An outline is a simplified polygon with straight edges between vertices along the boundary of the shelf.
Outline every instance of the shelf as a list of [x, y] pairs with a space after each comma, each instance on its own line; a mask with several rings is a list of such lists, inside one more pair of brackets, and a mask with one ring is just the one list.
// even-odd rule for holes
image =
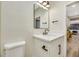
[[73, 20], [75, 21], [70, 21], [70, 24], [79, 24], [79, 20]]
[[79, 15], [75, 15], [73, 16], [69, 16], [67, 17], [71, 20], [78, 20], [79, 19]]

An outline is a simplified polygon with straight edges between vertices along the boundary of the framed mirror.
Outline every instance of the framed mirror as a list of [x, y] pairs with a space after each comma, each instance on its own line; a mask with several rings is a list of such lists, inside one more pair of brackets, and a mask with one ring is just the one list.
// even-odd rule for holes
[[37, 29], [43, 29], [48, 28], [48, 9], [42, 5], [38, 2], [33, 5], [34, 7], [34, 28]]

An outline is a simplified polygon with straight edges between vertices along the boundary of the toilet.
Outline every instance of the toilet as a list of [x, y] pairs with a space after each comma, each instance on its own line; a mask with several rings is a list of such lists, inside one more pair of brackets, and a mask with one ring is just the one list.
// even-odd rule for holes
[[25, 41], [21, 41], [19, 42], [12, 43], [8, 44], [5, 44], [4, 48], [5, 48], [4, 54], [6, 54], [3, 56], [8, 57], [24, 57], [25, 51]]

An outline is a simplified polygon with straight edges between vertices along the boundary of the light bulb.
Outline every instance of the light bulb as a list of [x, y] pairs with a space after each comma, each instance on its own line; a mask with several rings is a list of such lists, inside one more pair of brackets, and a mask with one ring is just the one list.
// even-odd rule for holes
[[46, 5], [47, 3], [48, 2], [43, 2], [43, 5]]
[[47, 8], [51, 6], [50, 5], [46, 5]]
[[39, 3], [42, 3], [44, 1], [40, 0], [39, 1]]

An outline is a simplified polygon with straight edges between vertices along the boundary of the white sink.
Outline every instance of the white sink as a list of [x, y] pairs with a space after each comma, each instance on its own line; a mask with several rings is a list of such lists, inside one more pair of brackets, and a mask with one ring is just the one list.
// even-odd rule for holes
[[61, 37], [65, 35], [63, 34], [55, 33], [57, 34], [48, 34], [48, 35], [36, 34], [33, 35], [34, 38], [39, 38], [37, 39], [43, 40], [49, 42], [56, 39]]

